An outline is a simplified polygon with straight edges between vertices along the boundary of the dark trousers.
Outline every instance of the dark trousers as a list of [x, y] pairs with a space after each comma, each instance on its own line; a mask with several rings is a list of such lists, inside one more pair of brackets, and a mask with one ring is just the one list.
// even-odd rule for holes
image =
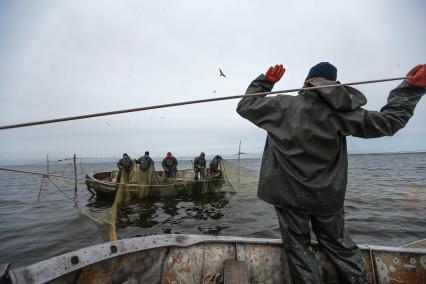
[[290, 272], [292, 273], [293, 283], [321, 283], [321, 278], [315, 258], [314, 254], [310, 249], [311, 237], [309, 223], [311, 222], [312, 228], [318, 240], [320, 249], [334, 266], [337, 272], [337, 278], [331, 283], [368, 283], [366, 270], [364, 269], [363, 262], [360, 250], [352, 240], [344, 225], [344, 214], [343, 210], [333, 215], [327, 216], [308, 215], [300, 214], [290, 210], [276, 207], [284, 249], [286, 253]]
[[205, 175], [205, 171], [202, 169], [194, 169], [195, 176], [194, 177], [195, 180], [204, 179]]
[[122, 182], [121, 181], [121, 176], [123, 175], [124, 178], [123, 183], [128, 183], [130, 178], [130, 171], [123, 170], [119, 170], [116, 181], [118, 183]]
[[176, 168], [164, 168], [165, 176], [168, 178], [172, 178], [176, 177], [176, 170], [177, 172]]

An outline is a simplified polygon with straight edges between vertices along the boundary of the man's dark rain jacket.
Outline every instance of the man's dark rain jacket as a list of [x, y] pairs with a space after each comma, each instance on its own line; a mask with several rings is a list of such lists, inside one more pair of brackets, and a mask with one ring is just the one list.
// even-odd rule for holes
[[219, 164], [221, 160], [222, 159], [218, 156], [215, 156], [212, 160], [209, 165], [209, 169], [211, 173], [218, 173], [219, 171]]
[[202, 171], [201, 170], [206, 168], [206, 161], [204, 157], [199, 156], [194, 159], [194, 170], [198, 171]]
[[178, 163], [177, 159], [173, 156], [171, 157], [165, 157], [162, 162], [162, 167], [165, 169], [173, 169], [177, 168]]
[[[405, 126], [412, 115], [417, 103], [425, 92], [426, 88], [413, 86], [404, 81], [395, 89], [390, 92], [387, 103], [380, 111], [368, 111], [360, 107], [368, 102], [361, 92], [349, 86], [320, 89], [300, 92], [298, 96], [280, 95], [273, 97], [245, 97], [239, 102], [237, 110], [239, 114], [267, 132], [267, 136], [261, 166], [258, 188], [258, 197], [275, 206], [290, 209], [303, 214], [330, 215], [342, 210], [346, 191], [348, 163], [346, 141], [346, 135], [364, 138], [373, 138], [392, 135]], [[268, 92], [272, 90], [273, 84], [262, 75], [251, 83], [246, 93]], [[334, 84], [338, 82], [320, 79], [311, 83], [306, 83], [305, 87]]]
[[154, 162], [151, 157], [145, 155], [141, 157], [137, 160], [138, 165], [139, 163], [140, 170], [144, 172], [148, 170], [150, 167], [150, 166], [154, 164]]
[[126, 156], [128, 157], [124, 157], [118, 161], [117, 165], [120, 170], [123, 170], [130, 171], [132, 168], [133, 163], [130, 157]]

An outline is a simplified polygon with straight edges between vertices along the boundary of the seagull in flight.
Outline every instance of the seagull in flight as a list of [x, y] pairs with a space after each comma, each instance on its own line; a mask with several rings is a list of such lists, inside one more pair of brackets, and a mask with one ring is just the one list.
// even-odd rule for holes
[[222, 70], [219, 68], [220, 75], [218, 76], [223, 76], [225, 79], [226, 77]]

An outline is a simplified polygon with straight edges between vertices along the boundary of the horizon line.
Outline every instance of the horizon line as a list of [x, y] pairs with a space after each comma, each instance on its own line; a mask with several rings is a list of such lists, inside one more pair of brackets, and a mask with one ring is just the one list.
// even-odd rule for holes
[[[7, 165], [2, 163], [3, 162], [9, 163], [10, 162], [17, 162], [22, 161], [22, 164], [14, 164], [17, 166], [36, 165], [36, 161], [45, 164], [47, 160], [35, 158], [15, 158], [13, 159], [0, 159], [0, 165]], [[348, 153], [348, 156], [369, 155], [381, 155], [404, 154], [411, 154], [426, 153], [426, 150], [415, 150], [413, 151], [405, 151], [383, 152], [368, 152], [352, 153]], [[122, 157], [94, 157], [88, 158], [84, 157], [80, 157], [76, 156], [77, 160], [116, 160]], [[248, 153], [241, 155], [241, 159], [247, 159], [254, 158], [252, 156], [260, 156], [264, 153]], [[237, 160], [237, 157], [235, 157], [235, 154], [220, 154], [225, 158], [229, 160]], [[195, 157], [189, 156], [185, 156], [185, 154], [182, 158], [178, 158], [178, 160], [190, 160]], [[57, 158], [51, 160], [52, 163], [59, 163]], [[156, 159], [161, 159], [164, 157], [150, 157]], [[64, 158], [60, 160], [66, 160], [70, 158]], [[89, 162], [92, 163], [97, 163], [95, 162]]]

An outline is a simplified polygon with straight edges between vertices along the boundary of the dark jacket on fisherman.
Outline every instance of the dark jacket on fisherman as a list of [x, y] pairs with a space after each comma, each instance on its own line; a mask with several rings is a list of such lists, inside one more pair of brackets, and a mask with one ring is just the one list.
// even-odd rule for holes
[[117, 166], [120, 170], [126, 170], [124, 171], [130, 172], [132, 168], [133, 164], [133, 163], [132, 159], [128, 156], [123, 156], [123, 158], [122, 158], [118, 161]]
[[[348, 86], [299, 92], [299, 96], [281, 95], [273, 97], [245, 97], [238, 104], [237, 113], [268, 132], [263, 155], [258, 187], [258, 197], [275, 206], [289, 209], [305, 214], [328, 215], [343, 209], [347, 180], [347, 167], [348, 163], [346, 143], [346, 136], [372, 138], [393, 135], [406, 124], [411, 117], [417, 103], [425, 92], [425, 88], [413, 86], [404, 81], [395, 89], [391, 91], [387, 103], [380, 111], [368, 111], [360, 107], [368, 102], [361, 92]], [[268, 92], [272, 90], [274, 84], [261, 75], [250, 84], [246, 93]], [[320, 79], [311, 83], [305, 83], [305, 87], [333, 84], [337, 82]]]
[[216, 155], [212, 160], [209, 165], [209, 170], [211, 174], [215, 174], [220, 172], [219, 168], [220, 162], [222, 159], [222, 157], [218, 155]]
[[154, 163], [154, 162], [150, 156], [149, 155], [145, 155], [141, 157], [137, 160], [137, 162], [139, 165], [140, 169], [142, 172], [146, 172]]
[[204, 171], [206, 167], [206, 161], [204, 157], [200, 155], [194, 159], [194, 171], [197, 172]]
[[173, 156], [169, 157], [165, 157], [162, 162], [162, 165], [163, 169], [171, 169], [176, 170], [178, 163], [177, 159]]

